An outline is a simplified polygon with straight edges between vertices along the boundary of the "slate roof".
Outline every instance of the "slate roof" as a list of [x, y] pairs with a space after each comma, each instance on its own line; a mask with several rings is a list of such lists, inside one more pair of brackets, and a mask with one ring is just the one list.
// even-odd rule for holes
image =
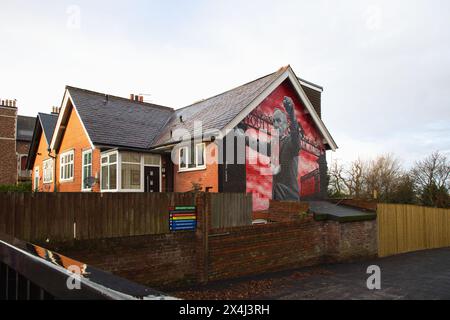
[[54, 131], [57, 123], [58, 118], [58, 114], [50, 114], [38, 113], [38, 117], [44, 133], [44, 135], [47, 141], [48, 145], [50, 145], [53, 134]]
[[148, 103], [133, 101], [129, 99], [113, 96], [73, 87], [67, 86], [66, 89], [68, 90], [80, 117], [90, 137], [93, 144], [110, 146], [123, 147], [142, 149], [148, 149], [152, 144], [154, 140], [173, 113], [174, 109], [166, 107]]
[[17, 135], [16, 140], [20, 141], [31, 142], [33, 135], [36, 119], [36, 117], [20, 116], [20, 114], [17, 118]]
[[[194, 128], [194, 121], [201, 121], [203, 130], [214, 129], [221, 130], [230, 122], [268, 87], [280, 75], [287, 69], [283, 68], [275, 72], [233, 89], [181, 109], [175, 111], [161, 133], [152, 145], [156, 146], [174, 141], [171, 138], [171, 131], [178, 129], [185, 129], [192, 133]], [[179, 121], [182, 116], [183, 122]]]
[[34, 118], [35, 122], [33, 125], [34, 129], [32, 135], [31, 144], [29, 150], [28, 156], [27, 165], [28, 170], [32, 170], [32, 169], [39, 145], [41, 133], [43, 133], [49, 147], [54, 132], [57, 124], [58, 116], [57, 114], [50, 114], [38, 113], [37, 118]]

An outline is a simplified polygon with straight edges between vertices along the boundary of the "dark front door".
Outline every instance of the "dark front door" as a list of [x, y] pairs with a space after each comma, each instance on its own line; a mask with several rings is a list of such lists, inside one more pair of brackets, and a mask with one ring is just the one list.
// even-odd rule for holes
[[145, 191], [146, 192], [160, 192], [160, 168], [158, 167], [148, 167], [146, 166], [144, 170]]

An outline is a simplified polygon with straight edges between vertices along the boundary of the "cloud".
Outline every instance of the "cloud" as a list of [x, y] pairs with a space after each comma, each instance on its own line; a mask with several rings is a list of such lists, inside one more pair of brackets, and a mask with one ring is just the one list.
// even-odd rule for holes
[[359, 155], [371, 155], [387, 152], [396, 152], [409, 163], [434, 149], [449, 150], [450, 96], [447, 87], [450, 77], [450, 43], [443, 40], [450, 38], [450, 23], [446, 13], [450, 8], [450, 2], [441, 0], [427, 1], [350, 0], [346, 1], [319, 0], [315, 1], [213, 1], [179, 2], [134, 1], [127, 2], [79, 1], [74, 4], [68, 1], [31, 3], [27, 1], [1, 2], [0, 7], [0, 36], [3, 48], [0, 52], [0, 97], [19, 99], [20, 113], [30, 115], [50, 110], [51, 105], [59, 105], [66, 84], [123, 96], [133, 93], [148, 93], [150, 101], [177, 108], [221, 92], [271, 72], [286, 64], [291, 64], [298, 75], [324, 86], [323, 101], [323, 118], [341, 149], [334, 156], [350, 160]]

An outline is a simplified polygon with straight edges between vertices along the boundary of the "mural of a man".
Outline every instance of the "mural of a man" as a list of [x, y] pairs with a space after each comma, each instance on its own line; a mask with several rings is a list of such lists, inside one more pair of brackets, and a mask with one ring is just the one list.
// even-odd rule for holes
[[[272, 118], [272, 124], [278, 136], [278, 149], [271, 145], [266, 145], [262, 148], [260, 140], [255, 144], [249, 143], [248, 137], [246, 137], [246, 145], [259, 152], [265, 150], [267, 156], [271, 156], [273, 162], [271, 165], [271, 174], [273, 178], [272, 185], [272, 199], [286, 201], [300, 201], [300, 196], [298, 178], [298, 168], [299, 154], [301, 147], [300, 139], [303, 131], [301, 129], [295, 116], [294, 108], [295, 108], [293, 100], [289, 97], [284, 97], [283, 104], [286, 113], [279, 108], [275, 106]], [[238, 136], [244, 136], [244, 130], [240, 127], [236, 132]]]
[[300, 201], [300, 195], [298, 181], [298, 161], [300, 149], [300, 130], [299, 125], [295, 116], [293, 100], [289, 97], [285, 97], [283, 101], [284, 108], [287, 114], [276, 108], [273, 114], [273, 128], [278, 131], [279, 139], [279, 145], [278, 166], [274, 168], [272, 188], [273, 199], [277, 200]]

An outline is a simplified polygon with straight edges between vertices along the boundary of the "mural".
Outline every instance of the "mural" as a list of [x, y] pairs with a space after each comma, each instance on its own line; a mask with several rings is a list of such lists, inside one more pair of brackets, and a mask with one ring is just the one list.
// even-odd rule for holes
[[[270, 199], [289, 201], [295, 201], [316, 196], [320, 193], [320, 183], [321, 171], [326, 170], [325, 151], [320, 134], [307, 111], [289, 82], [285, 82], [278, 88], [244, 119], [239, 126], [250, 138], [246, 148], [246, 184], [247, 192], [253, 193], [253, 206], [255, 211], [268, 209]], [[272, 135], [277, 135], [279, 143], [272, 146]]]

